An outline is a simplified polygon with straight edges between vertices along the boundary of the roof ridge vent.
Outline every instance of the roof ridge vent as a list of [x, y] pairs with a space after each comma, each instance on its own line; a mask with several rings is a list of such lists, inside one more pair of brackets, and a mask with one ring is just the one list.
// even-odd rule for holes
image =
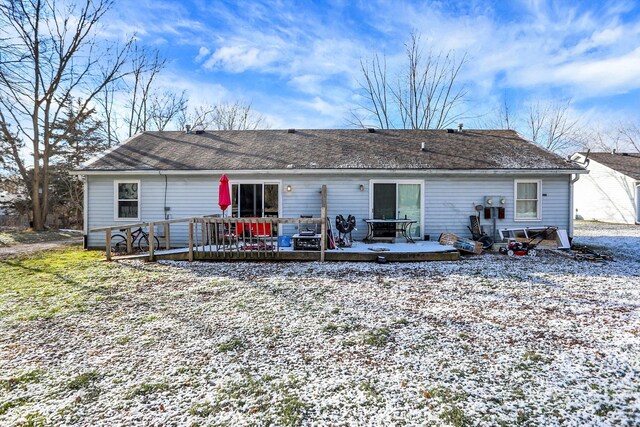
[[291, 133], [291, 134], [296, 132], [295, 128], [291, 128], [287, 130], [287, 133]]
[[374, 133], [376, 132], [375, 128], [368, 128], [367, 131], [369, 133]]
[[447, 133], [455, 133], [455, 130], [451, 128], [448, 128], [447, 131]]

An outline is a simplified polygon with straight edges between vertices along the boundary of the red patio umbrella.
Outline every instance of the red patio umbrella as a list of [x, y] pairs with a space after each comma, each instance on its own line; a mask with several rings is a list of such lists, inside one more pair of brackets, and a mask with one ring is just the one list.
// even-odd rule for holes
[[229, 181], [225, 174], [220, 178], [219, 193], [219, 198], [218, 203], [220, 207], [223, 212], [223, 217], [226, 210], [231, 204], [231, 199], [229, 189]]

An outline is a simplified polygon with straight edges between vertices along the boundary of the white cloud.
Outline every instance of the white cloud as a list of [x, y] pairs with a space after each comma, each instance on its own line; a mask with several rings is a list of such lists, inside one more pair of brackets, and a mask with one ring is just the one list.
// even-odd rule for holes
[[305, 93], [312, 94], [316, 94], [321, 93], [324, 89], [324, 82], [326, 81], [326, 77], [321, 75], [315, 74], [304, 74], [292, 77], [289, 81], [289, 84], [299, 91]]
[[203, 46], [199, 48], [198, 55], [197, 55], [194, 60], [196, 63], [200, 63], [210, 54], [210, 50], [206, 47]]
[[235, 45], [231, 46], [224, 46], [215, 50], [213, 54], [204, 62], [203, 67], [209, 69], [221, 69], [233, 73], [240, 73], [252, 69], [264, 69], [270, 66], [279, 56], [278, 51], [274, 49], [270, 50], [248, 45]]
[[[146, 39], [161, 34], [178, 43], [192, 47], [191, 57], [200, 69], [183, 71], [182, 79], [203, 82], [205, 78], [224, 82], [223, 95], [251, 101], [266, 115], [286, 114], [286, 126], [305, 121], [313, 125], [342, 122], [337, 111], [344, 110], [352, 102], [360, 73], [359, 60], [374, 51], [386, 54], [389, 71], [404, 61], [404, 45], [412, 28], [420, 31], [426, 49], [454, 50], [458, 53], [468, 52], [469, 63], [462, 77], [470, 83], [471, 95], [480, 104], [508, 89], [531, 95], [549, 94], [552, 90], [579, 100], [600, 99], [626, 91], [640, 90], [639, 67], [640, 25], [630, 21], [626, 15], [635, 7], [634, 2], [613, 0], [601, 5], [570, 4], [537, 0], [522, 0], [496, 10], [495, 3], [482, 1], [438, 2], [390, 2], [372, 0], [366, 3], [336, 2], [323, 9], [309, 5], [293, 8], [288, 3], [257, 1], [236, 8], [224, 2], [196, 3], [194, 11], [173, 3], [160, 3], [159, 9], [149, 0], [141, 0], [145, 6], [134, 11], [123, 23], [123, 27], [139, 23]], [[304, 120], [303, 113], [314, 116]], [[251, 82], [247, 78], [247, 72], [251, 72]]]
[[640, 88], [640, 47], [627, 54], [600, 60], [586, 61], [576, 61], [556, 68], [552, 73], [554, 84], [566, 84], [589, 89], [592, 95], [623, 93], [631, 90]]

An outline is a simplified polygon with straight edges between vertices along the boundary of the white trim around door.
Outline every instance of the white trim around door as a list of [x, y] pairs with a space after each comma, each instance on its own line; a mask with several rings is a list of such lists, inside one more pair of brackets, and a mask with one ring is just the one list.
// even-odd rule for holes
[[[396, 218], [399, 211], [398, 201], [399, 199], [399, 184], [408, 184], [419, 185], [420, 187], [419, 202], [420, 200], [419, 218], [408, 218], [411, 219], [416, 219], [418, 222], [418, 226], [412, 230], [412, 237], [416, 240], [422, 240], [423, 238], [425, 227], [425, 199], [424, 192], [425, 184], [424, 180], [420, 180], [402, 179], [398, 180], [388, 179], [370, 179], [369, 182], [369, 207], [368, 205], [369, 218], [374, 218], [374, 184], [395, 184], [396, 188], [396, 195], [395, 193], [396, 204], [395, 208]], [[419, 230], [418, 234], [414, 236], [413, 235], [414, 230]]]

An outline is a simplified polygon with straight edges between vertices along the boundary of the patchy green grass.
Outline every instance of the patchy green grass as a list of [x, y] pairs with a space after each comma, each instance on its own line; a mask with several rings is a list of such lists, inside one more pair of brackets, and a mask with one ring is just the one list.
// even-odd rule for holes
[[132, 341], [133, 339], [132, 337], [128, 336], [122, 336], [117, 338], [113, 341], [118, 345], [125, 345]]
[[30, 413], [25, 416], [25, 420], [21, 421], [16, 424], [17, 427], [43, 427], [47, 424], [46, 422], [46, 418], [42, 415], [38, 413]]
[[39, 383], [46, 373], [43, 370], [37, 369], [35, 370], [26, 372], [19, 375], [9, 378], [1, 380], [0, 384], [2, 384], [2, 389], [9, 391], [13, 390], [17, 388], [24, 389], [28, 383]]
[[287, 394], [278, 405], [276, 412], [280, 419], [281, 424], [285, 426], [296, 426], [301, 424], [307, 405], [294, 395]]
[[532, 351], [526, 351], [523, 355], [523, 359], [530, 362], [535, 363], [549, 363], [550, 360], [546, 359], [542, 355], [531, 350]]
[[138, 386], [131, 388], [126, 395], [127, 398], [130, 399], [141, 396], [145, 396], [168, 390], [169, 386], [165, 383], [143, 383]]
[[219, 344], [217, 348], [219, 352], [223, 353], [225, 352], [237, 350], [242, 348], [244, 345], [243, 341], [239, 338], [238, 337], [234, 337], [230, 339]]
[[379, 328], [368, 331], [363, 337], [363, 342], [364, 344], [376, 347], [381, 347], [387, 344], [390, 339], [391, 335], [391, 331], [387, 328]]
[[94, 251], [85, 251], [77, 247], [69, 247], [64, 249], [35, 253], [0, 262], [0, 275], [3, 279], [3, 285], [0, 289], [0, 320], [37, 320], [53, 318], [59, 315], [83, 311], [88, 301], [97, 299], [108, 286], [109, 280], [117, 284], [118, 274], [116, 265], [99, 262], [102, 258], [102, 253]]
[[80, 232], [66, 231], [55, 231], [51, 230], [45, 231], [34, 231], [30, 230], [8, 231], [4, 231], [0, 232], [0, 247], [12, 246], [20, 244], [26, 244], [41, 243], [67, 239], [81, 236]]
[[451, 425], [455, 427], [465, 427], [473, 425], [472, 420], [467, 417], [462, 409], [455, 405], [442, 412], [439, 416], [442, 420]]
[[70, 381], [67, 385], [69, 389], [74, 390], [79, 390], [91, 386], [94, 382], [98, 380], [100, 376], [97, 371], [90, 371], [79, 375]]
[[0, 404], [0, 415], [2, 415], [6, 413], [11, 409], [17, 407], [19, 407], [29, 402], [29, 399], [25, 397], [21, 397], [16, 399], [11, 400], [7, 400], [1, 403]]
[[202, 402], [193, 404], [189, 412], [191, 415], [206, 418], [220, 410], [219, 406], [214, 405], [209, 402]]

